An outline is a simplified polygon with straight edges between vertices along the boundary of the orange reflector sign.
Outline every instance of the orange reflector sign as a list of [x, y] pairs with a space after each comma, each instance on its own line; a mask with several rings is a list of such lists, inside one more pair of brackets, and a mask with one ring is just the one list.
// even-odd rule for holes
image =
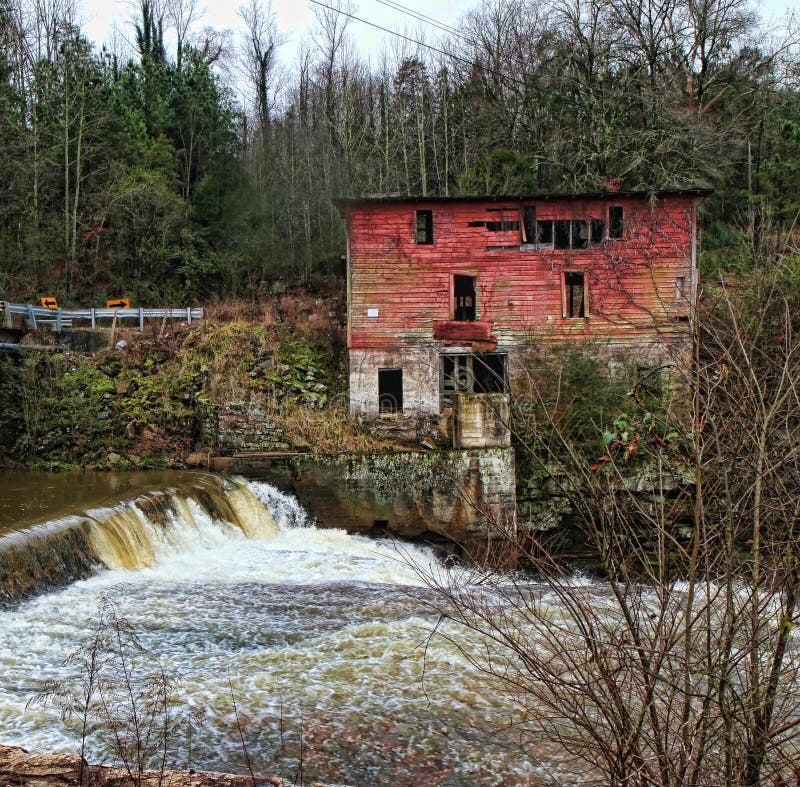
[[48, 296], [40, 298], [40, 303], [42, 307], [53, 309], [58, 309], [58, 304], [56, 298], [52, 296]]
[[130, 308], [130, 302], [129, 298], [124, 298], [120, 298], [110, 299], [106, 301], [106, 308], [115, 309]]

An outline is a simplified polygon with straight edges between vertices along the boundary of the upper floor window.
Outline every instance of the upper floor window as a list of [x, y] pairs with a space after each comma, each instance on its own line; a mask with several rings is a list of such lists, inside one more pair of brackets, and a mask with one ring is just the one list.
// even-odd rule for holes
[[418, 210], [416, 213], [416, 226], [415, 239], [417, 244], [424, 244], [429, 245], [434, 243], [433, 224], [433, 210]]
[[475, 277], [463, 275], [454, 275], [453, 279], [454, 321], [476, 321], [476, 281]]
[[564, 275], [562, 286], [562, 316], [566, 318], [582, 318], [587, 316], [588, 308], [588, 295], [586, 287], [585, 274], [580, 271], [566, 271]]
[[532, 205], [524, 205], [522, 211], [522, 229], [521, 238], [523, 244], [533, 244], [537, 243], [536, 208]]
[[609, 217], [608, 222], [609, 226], [608, 231], [608, 237], [612, 239], [619, 239], [623, 238], [624, 222], [624, 212], [622, 206], [609, 206]]

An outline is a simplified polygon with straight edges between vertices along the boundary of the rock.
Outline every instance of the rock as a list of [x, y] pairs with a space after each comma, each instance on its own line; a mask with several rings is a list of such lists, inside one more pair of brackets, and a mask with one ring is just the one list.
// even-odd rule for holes
[[130, 385], [124, 381], [120, 381], [116, 386], [116, 393], [119, 395], [123, 395], [128, 393], [130, 389]]
[[[65, 787], [79, 787], [81, 775], [81, 757], [69, 754], [33, 754], [19, 747], [0, 745], [0, 785], [16, 785], [20, 787], [40, 787], [58, 785]], [[191, 770], [187, 772], [173, 771], [146, 771], [134, 782], [141, 787], [276, 787], [283, 787], [284, 783], [279, 777], [256, 777]], [[83, 783], [99, 787], [118, 787], [135, 784], [126, 769], [83, 764]]]
[[110, 452], [106, 458], [108, 463], [114, 465], [112, 464], [117, 464], [123, 459], [120, 454], [114, 452]]
[[126, 348], [128, 343], [124, 340], [119, 340], [115, 345], [115, 349], [121, 350]]

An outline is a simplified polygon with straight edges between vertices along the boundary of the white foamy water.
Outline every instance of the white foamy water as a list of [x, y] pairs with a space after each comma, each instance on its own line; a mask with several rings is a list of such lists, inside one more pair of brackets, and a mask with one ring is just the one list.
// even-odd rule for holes
[[[261, 482], [229, 490], [235, 524], [215, 516], [201, 499], [177, 493], [155, 521], [148, 517], [146, 505], [128, 505], [114, 516], [123, 532], [94, 532], [98, 551], [110, 568], [55, 592], [46, 593], [0, 613], [0, 742], [22, 745], [30, 749], [76, 751], [78, 727], [62, 723], [56, 706], [27, 703], [49, 680], [58, 679], [73, 692], [81, 686], [75, 665], [63, 666], [66, 658], [91, 642], [100, 598], [110, 593], [150, 654], [144, 667], [158, 665], [177, 680], [173, 718], [203, 709], [205, 719], [191, 735], [184, 726], [175, 731], [171, 765], [246, 772], [241, 736], [256, 772], [296, 776], [302, 739], [304, 779], [349, 784], [537, 784], [544, 770], [506, 728], [513, 708], [481, 680], [457, 646], [431, 633], [436, 624], [431, 595], [410, 562], [436, 573], [446, 572], [432, 551], [315, 527], [294, 499]], [[90, 760], [109, 760], [108, 750], [96, 737], [89, 737]], [[455, 639], [462, 635], [452, 626], [440, 629]]]

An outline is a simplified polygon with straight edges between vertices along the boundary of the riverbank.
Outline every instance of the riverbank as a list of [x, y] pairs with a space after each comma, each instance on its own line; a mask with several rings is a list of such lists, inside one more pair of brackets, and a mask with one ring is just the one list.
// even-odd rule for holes
[[261, 450], [367, 451], [387, 442], [347, 418], [342, 303], [341, 297], [320, 298], [302, 291], [253, 304], [231, 303], [206, 308], [207, 320], [193, 325], [156, 326], [149, 332], [124, 331], [108, 337], [108, 346], [91, 353], [30, 351], [19, 357], [0, 357], [0, 467], [35, 470], [106, 469], [117, 470], [183, 468], [191, 453], [204, 450], [215, 453], [256, 447]]
[[[79, 755], [55, 754], [34, 754], [20, 747], [0, 745], [0, 784], [14, 785], [18, 787], [37, 787], [59, 785], [63, 787], [84, 787], [88, 785], [95, 787], [197, 787], [287, 787], [289, 783], [278, 777], [256, 777], [205, 771], [149, 771], [131, 774], [124, 768], [93, 765], [83, 762]], [[324, 787], [315, 782], [309, 787]]]

